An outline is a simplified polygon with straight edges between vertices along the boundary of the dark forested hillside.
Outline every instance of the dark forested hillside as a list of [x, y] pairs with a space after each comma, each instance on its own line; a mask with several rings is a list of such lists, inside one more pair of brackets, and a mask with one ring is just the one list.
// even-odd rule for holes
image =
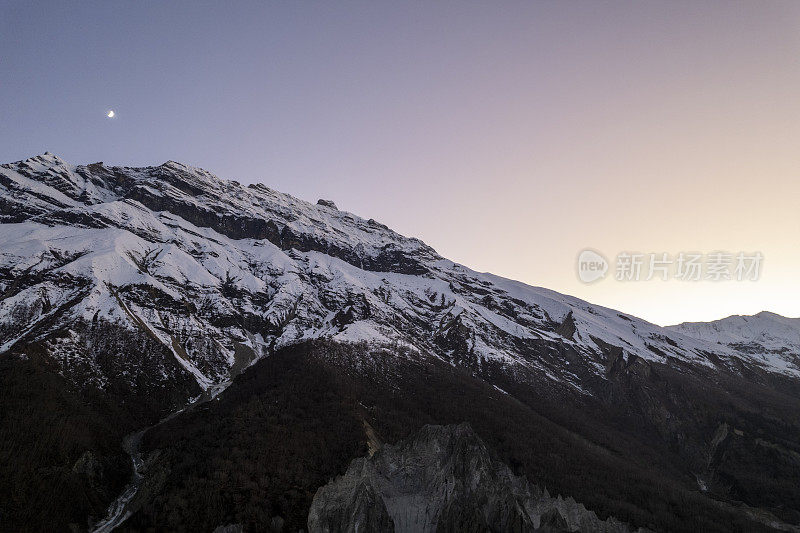
[[120, 446], [123, 435], [132, 429], [134, 421], [129, 417], [115, 417], [102, 403], [78, 393], [63, 379], [34, 358], [24, 360], [2, 357], [0, 361], [0, 531], [66, 531], [71, 524], [80, 529], [87, 526], [87, 515], [101, 516], [130, 476], [130, 459]]
[[[99, 388], [93, 379], [92, 369], [77, 365], [70, 367], [67, 378], [50, 356], [47, 343], [39, 342], [18, 346], [13, 352], [0, 355], [0, 531], [64, 531], [74, 528], [85, 530], [91, 522], [105, 515], [108, 507], [128, 480], [131, 472], [131, 459], [122, 447], [123, 436], [137, 429], [154, 423], [183, 403], [188, 395], [198, 391], [197, 386], [175, 371], [178, 365], [171, 356], [164, 358], [165, 348], [145, 334], [108, 324], [85, 324], [78, 322], [72, 327], [85, 335], [86, 343], [77, 347], [67, 345], [67, 350], [93, 351], [97, 354], [96, 364], [104, 368], [110, 378]], [[159, 364], [165, 365], [164, 379], [154, 381], [147, 376]], [[54, 351], [60, 358], [69, 358], [64, 349]], [[55, 335], [51, 345], [59, 346], [59, 335]]]
[[[679, 451], [648, 431], [632, 432], [622, 414], [615, 428], [612, 411], [587, 402], [584, 406], [561, 404], [533, 391], [521, 401], [452, 366], [437, 362], [423, 363], [381, 351], [317, 342], [286, 349], [264, 360], [238, 378], [220, 398], [147, 434], [145, 448], [153, 454], [147, 472], [152, 481], [140, 494], [138, 512], [124, 524], [128, 531], [145, 531], [160, 527], [184, 531], [210, 530], [220, 525], [243, 524], [246, 530], [264, 530], [280, 522], [290, 531], [304, 527], [308, 509], [317, 487], [343, 472], [350, 460], [367, 452], [367, 423], [380, 441], [395, 442], [429, 423], [449, 424], [467, 421], [513, 470], [556, 494], [571, 495], [602, 517], [614, 516], [633, 525], [664, 531], [753, 531], [767, 528], [738, 510], [736, 501], [717, 502], [700, 491]], [[356, 372], [352, 362], [361, 361]]]

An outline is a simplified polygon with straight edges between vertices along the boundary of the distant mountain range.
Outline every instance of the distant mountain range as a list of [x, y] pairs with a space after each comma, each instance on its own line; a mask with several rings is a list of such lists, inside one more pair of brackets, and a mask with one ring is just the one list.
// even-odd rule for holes
[[[387, 443], [411, 437], [426, 424], [468, 424], [495, 459], [551, 493], [574, 498], [603, 520], [610, 517], [622, 528], [662, 530], [797, 530], [800, 520], [800, 321], [769, 313], [664, 327], [565, 295], [472, 270], [444, 258], [420, 240], [399, 235], [382, 224], [338, 210], [331, 200], [308, 203], [258, 184], [246, 186], [176, 162], [134, 169], [97, 163], [76, 166], [49, 153], [0, 167], [0, 498], [0, 530], [230, 530], [349, 530], [354, 526], [338, 515], [307, 517], [317, 490], [359, 458]], [[473, 522], [454, 524], [455, 513], [436, 515], [430, 530], [505, 529], [488, 510]], [[556, 505], [545, 527], [572, 531], [592, 527]], [[545, 526], [533, 519], [519, 522], [520, 532]], [[404, 530], [397, 515], [383, 526]]]

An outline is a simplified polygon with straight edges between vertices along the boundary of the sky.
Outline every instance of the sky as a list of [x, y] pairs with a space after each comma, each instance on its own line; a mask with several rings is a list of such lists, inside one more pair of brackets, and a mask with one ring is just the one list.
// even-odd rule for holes
[[[665, 325], [769, 310], [796, 318], [800, 309], [800, 2], [674, 1], [380, 2], [37, 2], [0, 0], [0, 162], [11, 162], [50, 150], [70, 162], [146, 166], [173, 160], [205, 168], [223, 178], [264, 184], [307, 200], [333, 199], [341, 209], [383, 222], [402, 234], [419, 237], [445, 256], [470, 267], [563, 292]], [[622, 253], [662, 255], [673, 261], [682, 252], [708, 255], [719, 251], [763, 255], [756, 280], [689, 281], [676, 279], [617, 280]], [[610, 262], [606, 278], [587, 285], [578, 278], [577, 256], [584, 248], [600, 252]]]

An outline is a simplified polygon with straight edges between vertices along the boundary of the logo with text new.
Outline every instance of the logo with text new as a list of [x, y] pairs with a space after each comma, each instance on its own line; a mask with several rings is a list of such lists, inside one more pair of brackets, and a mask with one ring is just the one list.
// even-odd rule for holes
[[591, 283], [604, 278], [609, 270], [609, 264], [605, 257], [593, 250], [587, 249], [580, 252], [577, 262], [578, 278], [585, 283]]

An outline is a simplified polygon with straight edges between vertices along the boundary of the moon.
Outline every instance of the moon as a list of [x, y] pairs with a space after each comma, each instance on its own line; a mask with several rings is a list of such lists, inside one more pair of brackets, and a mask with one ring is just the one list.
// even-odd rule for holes
[[113, 118], [115, 117], [115, 113], [114, 110], [109, 110], [106, 116], [109, 118]]

